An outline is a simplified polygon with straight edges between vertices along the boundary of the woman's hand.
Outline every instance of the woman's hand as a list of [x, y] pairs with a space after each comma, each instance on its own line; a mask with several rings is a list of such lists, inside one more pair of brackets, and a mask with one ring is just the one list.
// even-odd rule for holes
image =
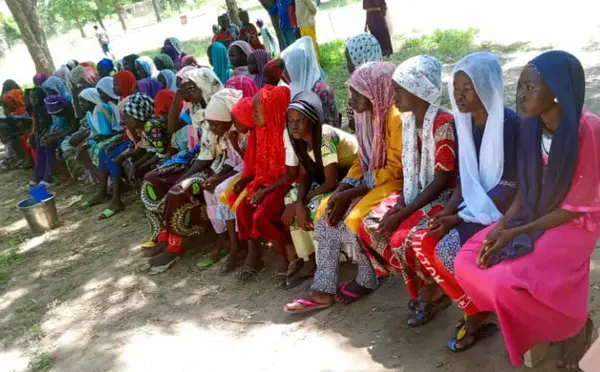
[[459, 216], [454, 214], [450, 214], [444, 211], [440, 211], [433, 216], [428, 222], [428, 228], [430, 231], [430, 235], [435, 238], [440, 239], [446, 235], [450, 230], [459, 224], [461, 220]]
[[304, 205], [300, 203], [296, 203], [296, 217], [298, 224], [303, 230], [308, 231], [313, 231], [314, 229], [313, 221], [310, 215], [308, 208]]
[[490, 233], [484, 242], [481, 249], [478, 254], [477, 259], [477, 265], [481, 268], [486, 268], [490, 267], [493, 259], [495, 257], [499, 254], [504, 247], [514, 239], [516, 235], [515, 230], [502, 228], [503, 229], [495, 231], [492, 237], [490, 239]]
[[404, 219], [404, 215], [401, 210], [390, 209], [384, 216], [381, 221], [377, 232], [385, 236], [391, 236], [394, 231], [396, 231]]
[[340, 221], [343, 217], [348, 208], [350, 201], [346, 196], [344, 192], [339, 192], [332, 195], [328, 201], [327, 208], [327, 224], [330, 226], [336, 226]]
[[293, 222], [295, 217], [296, 217], [296, 209], [294, 205], [295, 204], [291, 204], [286, 207], [284, 212], [282, 216], [282, 221], [286, 229], [290, 227]]
[[253, 177], [245, 177], [247, 178], [242, 178], [236, 182], [236, 183], [233, 188], [233, 190], [236, 194], [240, 194], [251, 181], [252, 181]]
[[266, 189], [262, 189], [257, 191], [256, 191], [251, 198], [251, 204], [256, 207], [260, 205], [268, 194], [270, 192]]

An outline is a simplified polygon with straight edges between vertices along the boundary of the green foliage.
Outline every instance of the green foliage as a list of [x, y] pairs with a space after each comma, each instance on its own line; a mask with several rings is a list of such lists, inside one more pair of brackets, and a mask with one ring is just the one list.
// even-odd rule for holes
[[12, 263], [21, 259], [23, 255], [18, 252], [17, 247], [19, 243], [17, 239], [11, 237], [8, 241], [9, 249], [4, 253], [0, 257], [0, 285], [4, 284], [8, 282], [8, 277], [4, 271], [4, 269]]
[[336, 40], [329, 42], [320, 44], [319, 47], [321, 58], [321, 65], [327, 76], [327, 83], [333, 88], [336, 93], [336, 101], [338, 105], [338, 110], [343, 113], [345, 111], [347, 104], [347, 91], [345, 87], [345, 84], [349, 77], [348, 71], [346, 65], [344, 40]]
[[40, 372], [49, 370], [53, 364], [54, 360], [50, 353], [44, 351], [36, 354], [32, 357], [28, 364], [28, 372]]
[[4, 36], [4, 41], [10, 50], [14, 45], [15, 45], [17, 41], [21, 39], [20, 33], [17, 25], [13, 18], [9, 16], [5, 16], [4, 14], [0, 13], [0, 26], [2, 27]]
[[429, 54], [434, 56], [445, 62], [460, 58], [466, 54], [476, 49], [475, 40], [479, 31], [473, 27], [468, 29], [450, 29], [446, 30], [436, 29], [433, 33], [416, 38], [411, 38], [404, 40], [401, 49], [393, 55], [392, 60], [400, 62], [412, 56], [423, 54]]

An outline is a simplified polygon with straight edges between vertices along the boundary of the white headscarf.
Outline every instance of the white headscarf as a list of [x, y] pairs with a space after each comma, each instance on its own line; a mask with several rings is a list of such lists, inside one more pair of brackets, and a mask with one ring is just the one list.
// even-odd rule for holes
[[403, 151], [402, 156], [404, 183], [403, 191], [406, 205], [412, 203], [427, 185], [433, 181], [435, 174], [435, 141], [433, 135], [433, 125], [440, 107], [442, 93], [441, 88], [442, 81], [441, 77], [442, 65], [440, 61], [434, 57], [427, 55], [419, 55], [411, 58], [400, 64], [393, 74], [393, 80], [409, 92], [427, 102], [429, 106], [425, 114], [422, 131], [422, 142], [420, 159], [418, 159], [416, 118], [413, 112], [406, 112], [402, 114], [403, 131]]
[[94, 108], [93, 113], [86, 113], [86, 117], [89, 124], [95, 132], [104, 135], [108, 135], [112, 130], [112, 123], [110, 128], [106, 128], [100, 127], [100, 123], [98, 119], [99, 111], [108, 116], [112, 114], [105, 109], [105, 102], [101, 98], [96, 88], [87, 88], [82, 90], [79, 94], [79, 98], [95, 104]]
[[[194, 68], [182, 74], [182, 79], [191, 81], [202, 91], [202, 95], [205, 103], [208, 104], [212, 96], [219, 91], [224, 88], [218, 77], [216, 75], [211, 69], [204, 67], [199, 68]], [[191, 110], [191, 115], [194, 125], [199, 126], [205, 119], [205, 108], [203, 108], [198, 104], [194, 104]]]
[[282, 57], [291, 80], [290, 87], [292, 98], [301, 92], [307, 90], [312, 90], [314, 86], [322, 77], [321, 70], [314, 50], [314, 46], [310, 37], [302, 37], [296, 41], [282, 52]]
[[[105, 77], [100, 79], [96, 86], [96, 89], [104, 93], [111, 98], [118, 101], [120, 97], [114, 92], [114, 81], [113, 77]], [[114, 131], [118, 132], [122, 130], [120, 122], [120, 114], [119, 109], [114, 102], [108, 102], [107, 104], [110, 106], [112, 119], [111, 120], [111, 126]]]
[[206, 120], [212, 120], [226, 122], [230, 122], [232, 118], [231, 110], [234, 104], [238, 102], [243, 96], [242, 92], [238, 90], [228, 88], [224, 88], [213, 95], [207, 105], [205, 115]]
[[[465, 57], [457, 63], [448, 83], [449, 95], [452, 106], [458, 138], [458, 146], [460, 150], [459, 163], [460, 181], [464, 202], [458, 215], [465, 221], [488, 225], [502, 217], [494, 203], [487, 194], [501, 179], [504, 169], [504, 88], [503, 73], [497, 56], [491, 53], [483, 52], [476, 52]], [[478, 159], [473, 139], [472, 124], [472, 117], [470, 113], [461, 113], [457, 107], [453, 92], [454, 75], [460, 71], [464, 72], [471, 80], [477, 94], [488, 113]]]

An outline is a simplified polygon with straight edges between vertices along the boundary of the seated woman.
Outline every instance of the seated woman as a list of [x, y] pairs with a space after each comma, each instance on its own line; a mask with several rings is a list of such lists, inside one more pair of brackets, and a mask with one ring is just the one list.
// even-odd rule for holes
[[144, 256], [153, 258], [149, 262], [151, 273], [157, 274], [163, 272], [175, 263], [181, 251], [184, 237], [203, 233], [208, 222], [202, 191], [202, 187], [206, 179], [212, 174], [219, 171], [222, 163], [222, 156], [217, 145], [217, 137], [209, 130], [204, 117], [206, 106], [212, 96], [223, 88], [215, 74], [207, 68], [189, 70], [184, 77], [186, 81], [181, 84], [169, 112], [169, 133], [173, 133], [170, 128], [179, 124], [171, 124], [178, 120], [180, 112], [178, 107], [181, 100], [192, 101], [191, 116], [194, 128], [202, 127], [202, 136], [199, 144], [184, 157], [179, 157], [165, 163], [157, 169], [146, 174], [142, 185], [141, 196], [146, 207], [151, 226], [152, 235], [150, 241], [144, 244]]
[[134, 92], [138, 93], [142, 93], [148, 96], [153, 99], [154, 99], [156, 95], [160, 90], [164, 89], [163, 85], [158, 81], [154, 79], [150, 78], [145, 78], [137, 81], [137, 82], [134, 88]]
[[357, 124], [358, 156], [345, 177], [327, 201], [326, 209], [322, 216], [316, 216], [315, 226], [315, 235], [318, 243], [317, 268], [309, 294], [296, 299], [285, 306], [284, 311], [292, 313], [309, 311], [331, 306], [338, 289], [338, 273], [340, 252], [343, 244], [348, 245], [358, 266], [358, 275], [356, 281], [362, 286], [369, 289], [376, 289], [377, 281], [368, 259], [363, 255], [358, 241], [357, 232], [362, 219], [383, 200], [394, 191], [402, 187], [401, 138], [401, 125], [400, 114], [394, 106], [394, 93], [392, 83], [392, 75], [395, 67], [392, 63], [374, 62], [362, 66], [354, 72], [348, 83], [351, 94], [351, 102], [357, 114]]
[[0, 137], [6, 148], [10, 150], [12, 156], [7, 157], [7, 164], [21, 168], [30, 168], [33, 162], [27, 141], [32, 123], [32, 119], [28, 115], [24, 100], [24, 92], [20, 88], [16, 89], [12, 89], [3, 94], [1, 98], [1, 103], [6, 117], [0, 119]]
[[209, 60], [209, 64], [214, 67], [213, 68], [214, 73], [217, 75], [221, 83], [225, 84], [230, 77], [232, 73], [232, 67], [230, 62], [229, 57], [228, 51], [224, 44], [219, 42], [215, 42], [210, 45], [207, 50], [207, 55]]
[[175, 69], [178, 70], [183, 66], [182, 59], [185, 55], [185, 53], [182, 42], [177, 38], [173, 37], [168, 37], [170, 38], [165, 39], [162, 50], [162, 52], [170, 56], [175, 66]]
[[248, 67], [248, 57], [254, 50], [246, 41], [239, 40], [230, 44], [228, 48], [228, 56], [232, 66], [233, 71], [230, 77], [244, 75], [253, 78], [255, 77], [249, 72]]
[[354, 136], [337, 128], [321, 123], [323, 119], [322, 105], [320, 99], [314, 92], [304, 91], [293, 99], [288, 109], [288, 127], [291, 138], [291, 144], [293, 148], [301, 166], [301, 175], [299, 184], [295, 184], [286, 198], [287, 206], [283, 216], [284, 224], [291, 229], [291, 235], [296, 254], [300, 258], [288, 269], [285, 287], [290, 289], [313, 275], [316, 265], [315, 259], [314, 224], [319, 209], [324, 208], [326, 203], [322, 200], [329, 196], [338, 186], [357, 157], [358, 151], [358, 141]]
[[52, 125], [52, 119], [46, 110], [44, 100], [47, 96], [41, 87], [34, 87], [31, 92], [30, 97], [32, 107], [33, 133], [35, 141], [35, 146], [37, 159], [32, 182], [29, 184], [33, 186], [43, 182], [48, 185], [52, 180], [56, 158], [56, 153], [53, 147], [45, 147], [42, 140], [51, 129]]
[[259, 89], [263, 87], [265, 84], [264, 67], [271, 59], [267, 52], [262, 49], [257, 49], [252, 52], [248, 57], [248, 70], [250, 74], [254, 75], [254, 80]]
[[242, 91], [226, 88], [214, 94], [208, 103], [205, 115], [206, 120], [209, 124], [209, 130], [218, 137], [218, 146], [220, 151], [226, 153], [219, 171], [207, 178], [204, 184], [204, 199], [206, 203], [208, 217], [219, 238], [215, 248], [208, 257], [202, 260], [196, 265], [200, 268], [205, 268], [220, 261], [226, 254], [227, 250], [223, 249], [227, 230], [231, 227], [235, 233], [235, 223], [227, 225], [223, 219], [218, 218], [219, 196], [234, 181], [233, 177], [243, 170], [243, 150], [246, 146], [244, 135], [238, 135], [233, 126], [233, 121], [231, 112], [232, 108], [242, 97]]
[[111, 59], [107, 58], [104, 58], [98, 62], [97, 65], [97, 72], [100, 77], [101, 78], [105, 77], [109, 77], [113, 74], [114, 70], [114, 63]]
[[181, 60], [182, 68], [185, 67], [189, 67], [189, 66], [197, 68], [201, 66], [195, 56], [191, 55], [185, 55]]
[[215, 193], [219, 198], [219, 204], [217, 214], [217, 218], [225, 222], [227, 228], [230, 241], [230, 251], [226, 262], [221, 268], [221, 273], [225, 274], [234, 270], [243, 263], [247, 252], [241, 248], [248, 248], [241, 246], [236, 227], [236, 216], [235, 212], [237, 208], [236, 201], [238, 200], [241, 189], [235, 187], [239, 184], [241, 188], [245, 181], [239, 183], [240, 180], [252, 180], [254, 176], [256, 155], [256, 134], [253, 116], [253, 101], [254, 95], [240, 99], [232, 108], [232, 118], [237, 134], [229, 136], [227, 139], [229, 147], [243, 159], [242, 170], [222, 183], [223, 185], [216, 186]]
[[335, 94], [333, 90], [324, 80], [324, 76], [318, 62], [314, 49], [313, 43], [311, 38], [306, 36], [299, 39], [283, 51], [282, 56], [285, 67], [284, 74], [289, 82], [292, 96], [293, 97], [303, 91], [308, 90], [315, 92], [320, 98], [322, 102], [324, 114], [324, 122], [335, 127], [340, 127], [340, 121], [339, 114], [335, 100]]
[[114, 90], [115, 94], [119, 95], [121, 99], [123, 99], [133, 94], [137, 81], [135, 75], [131, 71], [123, 70], [118, 72], [113, 76], [114, 82]]
[[518, 194], [505, 216], [498, 222], [477, 233], [460, 250], [454, 262], [456, 279], [479, 311], [467, 317], [465, 335], [449, 342], [450, 349], [466, 349], [489, 330], [490, 318], [493, 312], [497, 316], [511, 362], [515, 366], [521, 365], [524, 353], [538, 343], [562, 341], [561, 360], [565, 369], [577, 370], [577, 364], [591, 340], [592, 323], [588, 316], [588, 302], [590, 258], [600, 234], [600, 190], [597, 183], [600, 178], [600, 118], [583, 109], [585, 93], [585, 79], [582, 64], [573, 56], [563, 51], [550, 51], [537, 56], [524, 68], [519, 79], [517, 91], [517, 104], [525, 119], [519, 137]]
[[[375, 37], [369, 33], [363, 33], [351, 38], [345, 42], [345, 56], [348, 73], [351, 74], [359, 67], [365, 63], [370, 62], [383, 60], [381, 46]], [[347, 113], [348, 123], [349, 129], [355, 130], [354, 111], [348, 102]]]
[[[125, 160], [132, 159], [136, 162], [128, 162], [132, 167], [126, 167], [129, 171], [128, 178], [132, 181], [136, 178], [132, 175], [142, 176], [160, 161], [167, 159], [170, 155], [169, 138], [166, 121], [160, 116], [152, 119], [152, 115], [155, 111], [155, 105], [148, 95], [141, 93], [137, 93], [129, 97], [123, 108], [123, 121], [127, 130], [128, 137], [133, 146], [120, 154], [114, 161], [115, 163], [122, 164]], [[147, 112], [151, 105], [152, 111]]]
[[177, 89], [176, 78], [176, 74], [171, 70], [161, 70], [157, 78], [157, 81], [162, 85], [162, 89], [169, 89], [173, 91], [174, 93]]
[[290, 188], [291, 183], [298, 177], [298, 166], [286, 170], [286, 154], [283, 140], [286, 123], [286, 111], [290, 102], [290, 90], [285, 87], [266, 86], [253, 98], [253, 112], [256, 129], [256, 159], [254, 167], [253, 178], [248, 178], [238, 181], [235, 187], [239, 190], [245, 189], [236, 211], [239, 238], [248, 242], [248, 254], [244, 265], [239, 273], [239, 280], [246, 281], [253, 278], [261, 272], [265, 266], [259, 241], [261, 239], [268, 240], [274, 247], [280, 259], [278, 272], [285, 272], [289, 264], [293, 258], [286, 256], [285, 245], [287, 235], [280, 217], [284, 210], [284, 198]]
[[[363, 220], [359, 235], [362, 246], [369, 258], [379, 277], [386, 275], [402, 274], [411, 299], [417, 300], [421, 280], [418, 276], [418, 262], [412, 249], [412, 239], [416, 231], [427, 226], [428, 218], [442, 210], [449, 199], [456, 180], [456, 149], [453, 119], [452, 115], [440, 110], [442, 81], [441, 77], [442, 65], [436, 58], [426, 55], [409, 58], [394, 71], [393, 82], [396, 93], [396, 106], [402, 113], [402, 135], [403, 145], [402, 158], [404, 183], [402, 191], [397, 191], [388, 197]], [[352, 282], [340, 296], [345, 302], [355, 299], [365, 292], [361, 286]]]
[[274, 86], [289, 86], [284, 80], [283, 71], [286, 70], [282, 59], [273, 59], [267, 62], [263, 70], [264, 78], [264, 83]]
[[[428, 322], [442, 309], [448, 306], [450, 299], [454, 300], [467, 315], [473, 314], [474, 306], [456, 282], [454, 275], [454, 259], [462, 244], [481, 229], [500, 219], [507, 210], [516, 192], [517, 133], [519, 124], [516, 112], [504, 107], [504, 92], [503, 73], [498, 58], [491, 53], [479, 52], [468, 55], [457, 63], [448, 86], [458, 136], [459, 162], [459, 180], [448, 203], [428, 221], [428, 226], [415, 232], [411, 244], [406, 246], [421, 264], [416, 266], [419, 277], [423, 280], [418, 300], [410, 302], [414, 312], [408, 319], [408, 326], [419, 326]], [[464, 321], [457, 331], [464, 335]]]
[[[123, 136], [120, 123], [120, 119], [118, 111], [115, 113], [113, 107], [104, 101], [97, 88], [85, 88], [79, 95], [79, 100], [82, 108], [86, 113], [86, 120], [90, 129], [89, 137], [79, 145], [77, 149], [78, 157], [87, 169], [96, 171], [96, 167], [100, 168], [101, 164], [100, 153], [106, 154], [107, 147], [114, 148], [113, 144], [118, 144]], [[104, 180], [100, 185], [100, 189], [97, 195], [90, 200], [83, 203], [82, 207], [86, 208], [103, 203], [106, 199], [106, 192], [108, 176], [105, 171]], [[98, 170], [98, 178], [100, 178], [100, 174]]]
[[138, 80], [148, 78], [156, 78], [158, 74], [158, 71], [155, 65], [153, 60], [149, 57], [145, 56], [142, 56], [135, 60], [135, 70], [134, 72]]
[[161, 53], [154, 57], [153, 61], [158, 71], [167, 70], [175, 71], [175, 66], [174, 62], [168, 54]]
[[35, 181], [38, 183], [43, 183], [47, 185], [53, 181], [52, 177], [55, 171], [56, 157], [56, 149], [61, 141], [67, 136], [75, 132], [78, 128], [78, 121], [75, 117], [74, 110], [71, 102], [64, 97], [59, 95], [53, 95], [44, 97], [44, 102], [45, 110], [50, 117], [50, 126], [48, 130], [39, 140], [40, 145], [37, 155], [36, 174]]
[[242, 92], [243, 97], [247, 97], [252, 98], [255, 96], [259, 89], [253, 80], [247, 76], [241, 75], [234, 77], [230, 78], [225, 85], [224, 87], [238, 90]]

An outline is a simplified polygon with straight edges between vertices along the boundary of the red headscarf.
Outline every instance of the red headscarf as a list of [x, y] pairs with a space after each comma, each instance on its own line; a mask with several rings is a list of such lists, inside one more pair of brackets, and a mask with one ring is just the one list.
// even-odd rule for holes
[[247, 97], [252, 98], [257, 93], [259, 89], [254, 80], [247, 76], [243, 75], [239, 75], [231, 78], [225, 83], [225, 88], [230, 88], [242, 91], [243, 97]]
[[15, 108], [12, 113], [14, 115], [22, 115], [26, 113], [26, 107], [24, 103], [24, 92], [20, 89], [14, 89], [9, 91], [2, 96], [2, 102]]
[[249, 195], [263, 186], [268, 186], [272, 184], [286, 173], [285, 156], [285, 152], [283, 140], [283, 135], [286, 124], [286, 115], [287, 109], [290, 103], [290, 90], [286, 87], [276, 87], [268, 85], [259, 91], [258, 96], [261, 102], [262, 110], [266, 123], [263, 127], [256, 127], [256, 152], [255, 169], [260, 169], [260, 172], [256, 172], [255, 179], [249, 184], [247, 188]]
[[232, 115], [237, 121], [250, 129], [247, 140], [247, 147], [244, 156], [244, 169], [242, 174], [242, 178], [245, 178], [254, 174], [255, 165], [256, 143], [256, 136], [255, 125], [253, 117], [253, 99], [245, 96], [232, 107]]
[[[174, 100], [175, 92], [169, 89], [163, 89], [158, 92], [155, 97], [155, 115], [159, 117], [163, 117], [163, 115], [168, 113]], [[180, 112], [183, 106], [183, 101], [179, 101], [179, 110]]]
[[263, 70], [265, 81], [280, 80], [283, 78], [282, 59], [274, 59], [266, 63]]
[[136, 84], [136, 78], [134, 74], [130, 71], [126, 70], [122, 70], [113, 75], [114, 80], [119, 87], [121, 91], [121, 98], [127, 97], [134, 94], [134, 87]]

